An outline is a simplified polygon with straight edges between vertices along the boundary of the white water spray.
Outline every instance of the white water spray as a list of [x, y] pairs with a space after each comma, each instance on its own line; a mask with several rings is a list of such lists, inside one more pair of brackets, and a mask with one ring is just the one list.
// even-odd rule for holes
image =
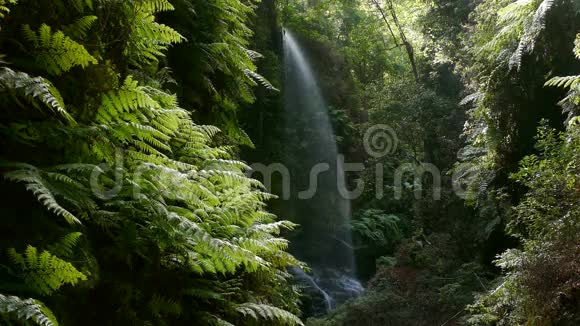
[[310, 199], [293, 198], [287, 202], [285, 212], [292, 212], [293, 216], [287, 216], [302, 225], [299, 232], [292, 240], [292, 251], [296, 256], [309, 264], [313, 271], [312, 275], [301, 274], [296, 276], [313, 291], [318, 292], [324, 303], [326, 312], [348, 299], [360, 294], [362, 287], [354, 275], [355, 271], [354, 256], [349, 226], [351, 210], [350, 201], [340, 195], [347, 192], [338, 188], [345, 185], [345, 177], [343, 169], [338, 160], [338, 149], [327, 106], [317, 83], [314, 73], [297, 41], [290, 31], [284, 30], [284, 59], [285, 85], [284, 89], [285, 119], [285, 163], [292, 173], [292, 193], [296, 194], [309, 188], [311, 179], [310, 172], [314, 166], [324, 164], [328, 165], [328, 170], [316, 176], [317, 185], [316, 194]]

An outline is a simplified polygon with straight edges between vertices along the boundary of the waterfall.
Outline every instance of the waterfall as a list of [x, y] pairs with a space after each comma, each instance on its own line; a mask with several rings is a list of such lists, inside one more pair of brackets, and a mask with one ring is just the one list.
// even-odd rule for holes
[[295, 273], [297, 279], [301, 281], [311, 295], [318, 296], [322, 302], [322, 309], [312, 308], [312, 314], [324, 313], [350, 298], [359, 295], [363, 288], [355, 277], [354, 255], [349, 226], [351, 210], [350, 201], [343, 196], [346, 189], [345, 178], [328, 110], [312, 69], [298, 43], [290, 31], [284, 29], [284, 71], [285, 75], [284, 100], [284, 138], [285, 148], [281, 149], [283, 153], [284, 165], [289, 169], [291, 176], [291, 198], [283, 202], [284, 218], [288, 218], [300, 224], [300, 228], [291, 239], [291, 250], [300, 259], [308, 263], [312, 270], [311, 275]]

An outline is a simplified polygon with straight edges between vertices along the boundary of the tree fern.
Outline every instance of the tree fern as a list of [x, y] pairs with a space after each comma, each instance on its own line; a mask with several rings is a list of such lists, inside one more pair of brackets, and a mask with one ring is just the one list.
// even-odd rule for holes
[[[56, 312], [70, 322], [85, 320], [81, 314], [73, 315], [66, 305], [74, 301], [81, 308], [88, 288], [78, 286], [73, 292], [60, 287], [64, 285], [77, 285], [86, 278], [102, 298], [96, 305], [114, 305], [117, 309], [96, 317], [119, 325], [211, 322], [236, 323], [241, 318], [236, 306], [248, 301], [264, 303], [263, 307], [245, 307], [272, 322], [294, 320], [281, 310], [295, 305], [296, 293], [281, 301], [277, 289], [286, 289], [290, 277], [282, 272], [290, 266], [301, 264], [285, 250], [289, 243], [279, 236], [282, 230], [294, 227], [292, 223], [280, 221], [265, 211], [265, 201], [272, 197], [259, 182], [246, 176], [247, 164], [236, 160], [236, 149], [230, 146], [215, 146], [213, 138], [221, 132], [219, 128], [195, 124], [189, 111], [181, 108], [177, 96], [162, 88], [171, 80], [161, 58], [169, 45], [185, 41], [176, 31], [155, 21], [156, 12], [172, 10], [176, 1], [156, 0], [106, 1], [94, 6], [86, 0], [62, 0], [54, 3], [63, 21], [58, 32], [43, 24], [37, 31], [24, 23], [38, 23], [41, 17], [27, 17], [25, 8], [20, 8], [17, 24], [10, 24], [9, 34], [23, 44], [22, 60], [15, 60], [14, 70], [3, 70], [1, 90], [8, 115], [25, 100], [58, 113], [65, 124], [49, 116], [18, 112], [9, 126], [24, 126], [3, 143], [13, 147], [24, 144], [24, 155], [6, 155], [5, 160], [28, 163], [6, 163], [2, 165], [6, 189], [22, 187], [30, 191], [41, 204], [35, 211], [44, 230], [30, 226], [45, 238], [63, 237], [58, 243], [46, 246], [43, 252], [30, 246], [22, 253], [10, 250], [14, 267], [9, 271], [22, 292], [34, 291], [50, 298]], [[226, 33], [243, 42], [224, 47], [234, 52], [220, 68], [233, 73], [234, 87], [244, 91], [244, 98], [251, 100], [251, 90], [247, 86], [266, 82], [257, 76], [242, 69], [256, 69], [252, 62], [258, 55], [245, 49], [247, 42], [239, 33], [250, 35], [249, 28]], [[237, 25], [252, 8], [237, 1], [211, 2], [230, 17], [223, 23]], [[40, 76], [34, 83], [45, 85], [41, 92], [14, 80], [33, 78], [14, 72], [32, 67], [34, 71], [46, 70], [46, 75], [64, 75], [54, 79], [60, 93]], [[225, 93], [215, 95], [225, 105], [234, 105], [234, 97]], [[14, 247], [23, 248], [29, 239], [16, 234]], [[65, 119], [64, 102], [76, 120]], [[229, 60], [238, 56], [245, 61], [241, 64]], [[76, 232], [82, 219], [83, 236]], [[80, 44], [91, 44], [91, 54]], [[29, 129], [42, 136], [29, 137]], [[216, 50], [212, 54], [216, 59], [223, 54]], [[85, 248], [74, 250], [81, 241]], [[63, 259], [75, 259], [74, 266]]]
[[[224, 133], [233, 143], [245, 146], [253, 147], [253, 143], [244, 131], [240, 128], [237, 119], [237, 107], [243, 103], [252, 103], [255, 99], [253, 88], [259, 85], [271, 90], [275, 90], [275, 86], [257, 72], [255, 61], [262, 56], [258, 53], [248, 49], [252, 35], [252, 31], [249, 27], [249, 18], [255, 7], [256, 1], [243, 2], [235, 0], [216, 1], [212, 0], [201, 3], [189, 0], [177, 0], [172, 3], [179, 9], [171, 16], [175, 19], [178, 30], [191, 40], [191, 46], [185, 47], [176, 47], [174, 51], [177, 57], [181, 58], [198, 53], [200, 62], [195, 64], [195, 68], [188, 62], [172, 62], [175, 67], [184, 67], [176, 72], [178, 79], [186, 83], [193, 79], [190, 77], [192, 70], [198, 74], [193, 80], [200, 80], [205, 94], [209, 99], [202, 104], [198, 110], [207, 112], [211, 123], [220, 127]], [[196, 29], [204, 30], [209, 27], [198, 24], [203, 18], [217, 23], [213, 25], [221, 32], [209, 34], [199, 34], [192, 30], [191, 25]], [[182, 95], [186, 98], [192, 97], [188, 94]], [[219, 110], [214, 109], [219, 106]]]
[[526, 28], [520, 40], [517, 48], [512, 55], [510, 59], [510, 66], [514, 66], [519, 69], [521, 67], [522, 57], [524, 54], [532, 52], [536, 42], [541, 32], [545, 29], [546, 21], [546, 17], [554, 5], [555, 0], [544, 0], [537, 8], [530, 23]]
[[[567, 96], [562, 100], [559, 103], [567, 117], [566, 123], [569, 123], [576, 116], [580, 113], [580, 75], [574, 75], [576, 76], [554, 77], [552, 78], [545, 83], [545, 86], [551, 86], [569, 89]], [[580, 34], [578, 34], [576, 38], [574, 52], [577, 58], [580, 59]]]
[[57, 326], [59, 325], [51, 311], [43, 304], [39, 301], [34, 299], [22, 299], [18, 297], [0, 294], [0, 315], [10, 316], [14, 316], [21, 321], [32, 321], [38, 325], [43, 326]]
[[[487, 57], [488, 60], [499, 63], [506, 59], [510, 66], [520, 69], [522, 56], [533, 51], [537, 40], [541, 33], [545, 29], [546, 21], [546, 17], [554, 6], [555, 0], [517, 0], [506, 5], [498, 11], [493, 33], [487, 42], [478, 52], [479, 55]], [[496, 4], [490, 2], [490, 6]], [[498, 2], [499, 6], [503, 3]], [[483, 10], [487, 10], [486, 6]]]

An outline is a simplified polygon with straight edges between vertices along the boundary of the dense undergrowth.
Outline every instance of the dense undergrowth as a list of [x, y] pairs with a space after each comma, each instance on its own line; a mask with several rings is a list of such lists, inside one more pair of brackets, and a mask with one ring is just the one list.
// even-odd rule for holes
[[[209, 29], [211, 42], [196, 39], [197, 29], [179, 30], [157, 22], [156, 15], [176, 9], [171, 2], [163, 0], [108, 1], [21, 1], [1, 1], [3, 16], [0, 35], [3, 55], [0, 71], [2, 142], [2, 220], [0, 284], [0, 309], [2, 324], [17, 325], [32, 322], [42, 325], [107, 325], [254, 324], [258, 323], [301, 324], [297, 314], [297, 293], [289, 284], [287, 267], [301, 264], [285, 251], [288, 242], [278, 236], [281, 230], [294, 228], [292, 222], [278, 221], [263, 208], [270, 196], [258, 182], [243, 175], [248, 166], [236, 159], [234, 148], [223, 141], [213, 142], [219, 128], [197, 123], [191, 118], [196, 106], [170, 90], [198, 86], [197, 91], [210, 93], [217, 104], [227, 109], [252, 96], [251, 86], [262, 80], [251, 61], [258, 55], [245, 47], [251, 34], [244, 21], [252, 8], [237, 1], [214, 1], [210, 6], [192, 1], [174, 1], [180, 9], [219, 17], [227, 25]], [[188, 51], [203, 51], [203, 75], [197, 76], [203, 86], [177, 83], [165, 55], [169, 47], [185, 43], [171, 57], [190, 62]], [[223, 74], [232, 76], [238, 88], [234, 90], [230, 84], [212, 85]], [[196, 24], [197, 16], [178, 17], [176, 26]], [[192, 105], [181, 108], [180, 101]], [[232, 129], [231, 135], [243, 134]]]
[[[325, 316], [307, 321], [313, 325], [574, 325], [578, 323], [578, 243], [577, 228], [578, 173], [577, 130], [578, 86], [577, 77], [550, 78], [577, 74], [580, 67], [573, 48], [580, 26], [578, 3], [573, 1], [339, 1], [291, 2], [282, 8], [281, 19], [286, 27], [298, 34], [315, 68], [327, 100], [339, 144], [349, 162], [365, 162], [366, 171], [349, 175], [352, 188], [363, 179], [366, 192], [355, 201], [351, 228], [355, 242], [359, 276], [366, 281], [366, 293]], [[383, 123], [394, 129], [398, 148], [378, 159], [365, 153], [364, 134], [370, 128]], [[403, 180], [404, 189], [400, 198], [396, 198], [396, 168], [431, 163], [441, 171], [441, 197], [435, 198], [436, 185], [426, 173], [418, 184], [411, 172]], [[414, 75], [405, 41], [411, 44], [418, 76]], [[382, 180], [376, 179], [376, 163], [386, 168]], [[377, 183], [386, 196], [376, 199]]]

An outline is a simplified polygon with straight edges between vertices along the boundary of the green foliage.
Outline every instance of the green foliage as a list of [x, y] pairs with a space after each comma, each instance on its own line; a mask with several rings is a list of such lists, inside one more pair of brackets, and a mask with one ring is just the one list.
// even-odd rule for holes
[[[43, 178], [43, 174], [48, 177], [50, 175], [32, 166], [25, 164], [16, 164], [20, 169], [8, 172], [4, 174], [4, 177], [10, 181], [24, 183], [27, 190], [33, 193], [39, 202], [40, 202], [45, 206], [47, 210], [52, 211], [56, 215], [62, 216], [69, 224], [80, 224], [80, 220], [57, 202], [55, 197], [55, 193], [51, 190], [52, 186], [47, 179]], [[75, 185], [75, 181], [61, 174], [61, 179], [67, 183]], [[58, 192], [62, 195], [62, 190]]]
[[[568, 115], [567, 122], [571, 122], [572, 118], [573, 118], [579, 114], [580, 104], [580, 75], [575, 75], [577, 76], [554, 77], [546, 82], [545, 86], [554, 86], [569, 89], [567, 96], [559, 103], [562, 108], [564, 113]], [[574, 52], [577, 59], [580, 59], [580, 33], [576, 37]]]
[[17, 0], [1, 0], [0, 3], [0, 19], [4, 18], [6, 15], [6, 14], [10, 13], [10, 7], [9, 9], [8, 5], [13, 5], [17, 3]]
[[[455, 170], [467, 189], [466, 196], [468, 204], [475, 208], [480, 216], [491, 228], [487, 234], [497, 233], [508, 221], [513, 203], [517, 203], [525, 190], [508, 176], [517, 170], [519, 161], [535, 151], [533, 139], [537, 125], [542, 118], [548, 118], [554, 126], [561, 117], [556, 104], [559, 98], [556, 94], [544, 87], [545, 76], [570, 68], [573, 63], [568, 51], [570, 42], [577, 32], [577, 25], [564, 28], [558, 24], [563, 21], [576, 21], [579, 14], [577, 5], [568, 1], [482, 1], [470, 15], [473, 23], [463, 41], [469, 50], [463, 58], [463, 75], [467, 78], [471, 94], [460, 103], [467, 108], [468, 116], [464, 132], [468, 144], [459, 154], [459, 161]], [[565, 100], [560, 102], [569, 118], [575, 114], [576, 108]], [[549, 80], [550, 85], [573, 83], [573, 77]], [[510, 242], [509, 237], [503, 237], [504, 242]]]
[[548, 81], [545, 85], [548, 86], [553, 86], [565, 88], [569, 88], [573, 89], [577, 87], [580, 82], [580, 76], [568, 76], [564, 77], [555, 77]]
[[510, 66], [516, 66], [519, 70], [523, 55], [533, 50], [536, 42], [546, 23], [546, 16], [554, 5], [554, 0], [527, 0], [523, 1], [490, 1], [484, 2], [475, 10], [474, 14], [479, 20], [480, 24], [476, 26], [477, 32], [474, 36], [474, 40], [483, 46], [474, 49], [478, 57], [494, 63], [509, 62]]
[[0, 293], [0, 315], [7, 317], [14, 315], [18, 320], [25, 321], [31, 320], [38, 325], [45, 326], [57, 326], [59, 325], [51, 311], [39, 301], [32, 299], [24, 299], [14, 296], [7, 296]]
[[81, 273], [71, 264], [53, 255], [47, 251], [43, 251], [40, 255], [35, 247], [28, 246], [23, 254], [18, 254], [14, 248], [9, 249], [8, 254], [16, 268], [17, 275], [22, 278], [26, 286], [38, 294], [43, 295], [49, 295], [65, 284], [75, 285], [80, 281], [88, 279], [85, 275]]
[[[292, 144], [276, 142], [282, 112], [278, 89], [283, 91], [276, 6], [280, 7], [281, 20], [302, 40], [320, 82], [340, 148], [350, 161], [385, 167], [382, 179], [371, 169], [348, 177], [349, 186], [362, 179], [366, 184], [364, 196], [353, 203], [357, 213], [348, 228], [353, 232], [359, 272], [370, 278], [366, 293], [320, 319], [308, 320], [311, 325], [447, 325], [461, 323], [476, 325], [578, 325], [578, 241], [580, 213], [578, 207], [580, 81], [576, 71], [568, 77], [550, 77], [572, 70], [571, 39], [576, 38], [575, 56], [580, 58], [579, 9], [577, 1], [559, 0], [410, 1], [402, 0], [384, 2], [385, 18], [369, 3], [357, 1], [300, 1], [170, 0], [0, 0], [2, 58], [0, 62], [0, 136], [2, 230], [0, 258], [0, 311], [5, 323], [58, 325], [48, 305], [63, 324], [166, 325], [197, 324], [222, 325], [300, 325], [297, 293], [287, 269], [304, 266], [286, 251], [290, 243], [283, 237], [297, 225], [267, 213], [267, 201], [273, 198], [258, 181], [247, 177], [248, 165], [238, 160], [238, 148], [229, 144], [254, 146], [241, 124], [263, 145], [264, 139], [276, 148], [260, 148], [267, 153]], [[440, 201], [429, 198], [436, 185], [430, 178], [404, 178], [402, 199], [375, 198], [378, 189], [391, 196], [397, 166], [435, 163], [445, 183]], [[381, 159], [368, 156], [361, 141], [367, 129], [376, 124], [388, 124], [396, 132], [398, 147]], [[556, 102], [562, 97], [556, 88], [569, 93], [559, 104], [568, 116], [565, 133], [541, 125], [536, 148], [532, 141], [538, 122], [547, 116], [555, 127], [561, 118]], [[388, 29], [391, 23], [400, 27], [414, 47], [419, 77], [415, 78], [399, 36]], [[449, 186], [451, 173], [467, 183], [467, 209]], [[495, 262], [501, 273], [487, 265], [498, 252], [503, 252]], [[245, 122], [238, 121], [241, 110], [245, 110]], [[258, 98], [258, 108], [247, 107]], [[264, 56], [250, 49], [258, 47]]]
[[[272, 198], [258, 181], [246, 177], [247, 165], [235, 158], [235, 148], [215, 145], [221, 129], [195, 123], [190, 112], [181, 108], [177, 94], [171, 93], [170, 72], [161, 59], [172, 44], [189, 42], [174, 29], [158, 22], [157, 16], [174, 8], [165, 0], [106, 1], [32, 1], [36, 6], [14, 6], [9, 24], [3, 26], [1, 40], [14, 39], [24, 46], [6, 48], [7, 58], [13, 66], [0, 68], [1, 132], [6, 137], [2, 144], [2, 205], [9, 212], [2, 224], [16, 231], [1, 240], [7, 248], [28, 248], [22, 254], [12, 249], [1, 256], [0, 291], [23, 297], [36, 293], [53, 309], [63, 324], [101, 323], [157, 325], [230, 323], [254, 325], [253, 315], [272, 324], [300, 325], [297, 315], [298, 294], [289, 284], [291, 277], [285, 270], [302, 264], [286, 251], [289, 243], [279, 235], [295, 227], [293, 223], [281, 221], [266, 211], [266, 201]], [[257, 84], [271, 85], [257, 73], [250, 61], [259, 55], [244, 48], [251, 32], [241, 23], [253, 9], [237, 1], [226, 3], [216, 2], [224, 12], [236, 18], [229, 22], [245, 31], [232, 39], [229, 32], [223, 32], [223, 45], [207, 44], [208, 49], [215, 46], [214, 56], [224, 55], [218, 49], [233, 48], [239, 56], [224, 59], [236, 67], [220, 66], [225, 71], [231, 67], [233, 81], [248, 87], [244, 96], [249, 100], [250, 87]], [[39, 302], [29, 298], [19, 306], [15, 303], [1, 306], [1, 311], [48, 325], [41, 313], [48, 314]], [[228, 98], [223, 89], [215, 97]], [[244, 11], [236, 12], [230, 10], [234, 4]], [[209, 81], [216, 82], [220, 79], [211, 74]], [[17, 216], [23, 216], [27, 223], [17, 221]], [[22, 233], [22, 224], [31, 230]], [[197, 33], [190, 29], [186, 37]]]
[[168, 0], [146, 0], [136, 4], [137, 10], [135, 17], [135, 23], [132, 27], [132, 34], [128, 45], [125, 54], [129, 59], [131, 63], [139, 67], [143, 65], [148, 65], [158, 61], [158, 57], [164, 56], [163, 51], [167, 50], [168, 46], [183, 41], [183, 37], [171, 27], [155, 22], [155, 14], [162, 11], [169, 11], [175, 9]]
[[42, 110], [43, 108], [38, 106], [37, 100], [50, 108], [56, 113], [66, 120], [72, 123], [74, 120], [66, 110], [62, 99], [57, 89], [47, 80], [41, 77], [32, 77], [25, 73], [16, 71], [6, 67], [0, 67], [0, 90], [7, 93], [15, 99], [15, 103], [25, 110], [27, 107], [17, 100], [18, 96], [24, 98], [37, 109]]
[[264, 319], [272, 321], [278, 321], [285, 325], [303, 325], [303, 323], [295, 316], [279, 308], [267, 305], [260, 304], [246, 303], [238, 306], [237, 310], [244, 315], [250, 316], [256, 320], [260, 319]]
[[55, 255], [55, 256], [59, 256], [64, 258], [68, 258], [73, 257], [75, 247], [78, 245], [79, 241], [83, 234], [79, 232], [74, 232], [66, 235], [57, 243], [49, 248], [49, 251]]
[[379, 210], [371, 209], [364, 211], [356, 218], [351, 222], [353, 233], [357, 236], [362, 238], [366, 242], [381, 246], [396, 242], [400, 238], [401, 234], [399, 227], [400, 219], [397, 215], [387, 214]]
[[[578, 179], [580, 163], [580, 130], [576, 119], [571, 119], [566, 132], [559, 133], [544, 124], [538, 129], [538, 155], [531, 155], [522, 160], [519, 171], [512, 175], [513, 179], [525, 186], [528, 191], [521, 202], [514, 208], [514, 215], [508, 226], [508, 231], [522, 240], [524, 247], [520, 250], [509, 250], [503, 253], [495, 263], [503, 269], [502, 283], [494, 290], [480, 296], [477, 302], [470, 306], [472, 314], [468, 320], [471, 325], [507, 325], [531, 323], [535, 325], [574, 324], [579, 322], [577, 311], [578, 294], [577, 289], [578, 275], [578, 253], [576, 249], [580, 227], [580, 212], [576, 204], [580, 198], [578, 190]], [[555, 77], [547, 85], [560, 84], [561, 79]]]
[[253, 14], [257, 1], [219, 0], [201, 1], [179, 0], [171, 2], [177, 9], [167, 15], [166, 21], [171, 23], [189, 42], [172, 48], [169, 54], [170, 65], [175, 73], [175, 77], [183, 87], [178, 94], [181, 102], [196, 109], [197, 116], [202, 122], [215, 125], [222, 129], [228, 141], [238, 144], [253, 147], [254, 145], [244, 130], [240, 128], [238, 113], [243, 105], [253, 103], [255, 99], [253, 87], [259, 85], [272, 92], [278, 91], [275, 87], [257, 71], [256, 62], [263, 56], [249, 48], [253, 33], [249, 26], [249, 21]]
[[76, 66], [86, 67], [90, 64], [96, 64], [98, 60], [91, 56], [84, 47], [67, 36], [62, 31], [52, 32], [51, 27], [43, 23], [37, 32], [33, 31], [31, 27], [27, 24], [22, 26], [24, 37], [27, 42], [31, 44], [32, 48], [32, 52], [38, 64], [50, 74], [55, 75], [59, 75], [70, 70]]
[[63, 32], [72, 38], [75, 39], [81, 40], [87, 37], [88, 32], [95, 23], [98, 18], [97, 16], [92, 15], [90, 16], [84, 16], [77, 19], [74, 23], [67, 25], [63, 27]]

